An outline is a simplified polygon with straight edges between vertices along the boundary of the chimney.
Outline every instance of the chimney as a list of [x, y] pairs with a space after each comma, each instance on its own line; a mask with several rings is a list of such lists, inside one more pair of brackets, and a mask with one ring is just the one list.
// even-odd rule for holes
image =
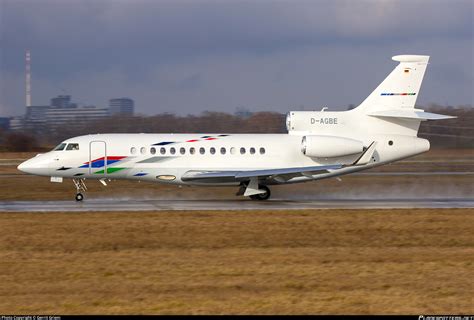
[[25, 73], [26, 101], [26, 107], [31, 106], [31, 59], [30, 50], [26, 50], [26, 55], [25, 64], [26, 62], [25, 69]]

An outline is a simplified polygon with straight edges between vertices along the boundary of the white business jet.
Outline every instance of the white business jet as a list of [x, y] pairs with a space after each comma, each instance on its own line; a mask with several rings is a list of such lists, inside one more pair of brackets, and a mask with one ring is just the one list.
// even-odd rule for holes
[[237, 195], [247, 196], [254, 200], [267, 200], [270, 196], [269, 185], [296, 183], [335, 177], [383, 165], [428, 151], [431, 145], [428, 140], [416, 137], [421, 121], [454, 118], [449, 116], [425, 112], [414, 107], [430, 56], [412, 55], [400, 55], [392, 58], [398, 65], [378, 87], [355, 109], [343, 111], [293, 111], [288, 113], [286, 120], [288, 134], [98, 134], [75, 137], [62, 142], [50, 152], [39, 155], [20, 164], [17, 169], [30, 174], [51, 177], [51, 182], [62, 182], [64, 178], [72, 178], [77, 190], [75, 200], [82, 201], [86, 190], [85, 179], [97, 179], [104, 184], [115, 179], [125, 179], [181, 185], [234, 186], [239, 187]]

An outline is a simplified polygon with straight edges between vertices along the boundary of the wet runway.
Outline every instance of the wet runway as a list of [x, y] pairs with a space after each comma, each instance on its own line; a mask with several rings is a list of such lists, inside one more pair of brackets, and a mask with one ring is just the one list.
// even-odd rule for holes
[[[395, 172], [387, 171], [381, 172], [358, 172], [350, 174], [350, 176], [470, 176], [474, 175], [474, 172], [470, 171], [434, 171], [436, 172], [431, 171], [427, 172], [417, 171], [399, 171]], [[0, 173], [0, 178], [30, 178], [31, 176], [26, 174], [20, 173]]]
[[154, 211], [177, 210], [284, 210], [307, 209], [383, 209], [406, 208], [474, 208], [474, 199], [355, 199], [325, 199], [303, 200], [270, 200], [266, 201], [236, 200], [130, 200], [108, 199], [87, 199], [80, 203], [73, 201], [0, 201], [0, 212], [57, 212], [61, 211], [74, 212], [101, 211]]

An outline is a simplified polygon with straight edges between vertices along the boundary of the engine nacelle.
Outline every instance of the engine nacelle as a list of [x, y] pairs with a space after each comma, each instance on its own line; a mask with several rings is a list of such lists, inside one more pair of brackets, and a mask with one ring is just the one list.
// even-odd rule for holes
[[303, 154], [309, 157], [326, 158], [346, 156], [363, 152], [364, 145], [362, 141], [342, 137], [318, 135], [308, 135], [303, 137], [301, 146], [301, 150]]

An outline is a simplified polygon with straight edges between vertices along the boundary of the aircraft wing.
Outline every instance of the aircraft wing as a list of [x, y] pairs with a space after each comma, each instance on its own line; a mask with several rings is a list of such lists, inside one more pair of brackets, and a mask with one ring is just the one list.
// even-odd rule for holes
[[296, 176], [308, 176], [320, 173], [326, 173], [331, 170], [339, 169], [343, 167], [342, 165], [326, 165], [322, 166], [301, 167], [285, 168], [264, 169], [256, 170], [244, 170], [240, 171], [236, 170], [228, 171], [205, 171], [191, 170], [185, 173], [182, 177], [182, 181], [188, 181], [208, 183], [219, 182], [226, 182], [247, 181], [254, 177], [265, 178], [272, 178], [276, 180], [286, 180]]

